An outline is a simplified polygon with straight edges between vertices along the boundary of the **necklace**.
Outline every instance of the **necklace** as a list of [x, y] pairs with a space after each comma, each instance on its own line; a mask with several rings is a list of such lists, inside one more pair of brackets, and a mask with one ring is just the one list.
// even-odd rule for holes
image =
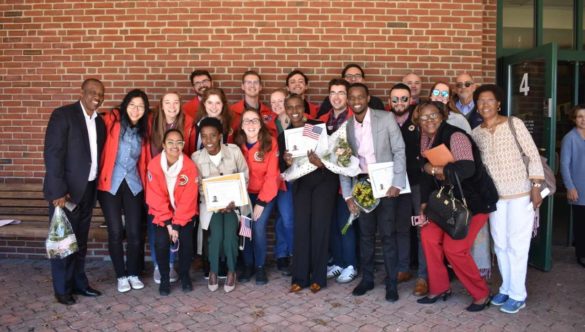
[[487, 129], [490, 133], [494, 133], [497, 127], [502, 121], [500, 117], [498, 117], [494, 122], [492, 125], [489, 125], [484, 122], [485, 126], [482, 125], [483, 128]]

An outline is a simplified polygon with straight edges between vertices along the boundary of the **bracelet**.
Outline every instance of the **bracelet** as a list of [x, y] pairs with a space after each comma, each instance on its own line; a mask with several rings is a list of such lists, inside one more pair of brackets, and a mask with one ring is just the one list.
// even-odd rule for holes
[[532, 185], [532, 187], [536, 188], [540, 188], [542, 185], [542, 184], [537, 182], [533, 182]]

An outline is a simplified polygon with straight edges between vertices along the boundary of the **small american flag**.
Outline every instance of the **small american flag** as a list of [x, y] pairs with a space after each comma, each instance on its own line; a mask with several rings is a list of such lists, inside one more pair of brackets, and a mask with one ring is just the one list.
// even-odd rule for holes
[[252, 233], [251, 224], [252, 219], [245, 216], [241, 216], [240, 219], [240, 228], [239, 235], [245, 237], [249, 238], [251, 241], [252, 237]]
[[319, 140], [319, 138], [323, 130], [324, 129], [315, 125], [307, 124], [304, 125], [303, 133], [302, 135], [310, 138], [315, 140]]

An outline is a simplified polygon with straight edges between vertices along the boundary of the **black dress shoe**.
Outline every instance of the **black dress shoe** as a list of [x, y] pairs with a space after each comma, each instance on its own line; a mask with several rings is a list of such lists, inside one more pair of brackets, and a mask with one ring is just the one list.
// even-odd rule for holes
[[68, 294], [64, 295], [59, 295], [55, 294], [55, 297], [57, 301], [58, 302], [65, 305], [72, 305], [76, 303], [76, 302], [72, 295]]
[[472, 312], [478, 312], [483, 310], [487, 307], [489, 307], [491, 300], [491, 296], [488, 296], [484, 302], [480, 304], [477, 304], [473, 303], [466, 308], [467, 311]]
[[191, 292], [193, 289], [192, 282], [189, 276], [183, 276], [182, 278], [181, 276], [182, 291], [186, 293], [189, 292]]
[[242, 273], [239, 274], [237, 280], [240, 283], [245, 283], [250, 281], [252, 276], [254, 273], [254, 268], [250, 266], [245, 266], [242, 272]]
[[88, 286], [85, 290], [75, 290], [74, 293], [82, 296], [89, 297], [97, 297], [102, 295], [103, 294], [99, 291]]
[[422, 304], [430, 304], [434, 303], [440, 298], [442, 298], [444, 302], [445, 301], [452, 295], [452, 293], [450, 289], [440, 294], [433, 297], [426, 296], [417, 300], [417, 303]]
[[387, 286], [386, 288], [386, 292], [385, 297], [386, 301], [390, 302], [394, 302], [398, 301], [399, 298], [396, 286]]
[[170, 293], [170, 281], [169, 279], [163, 280], [161, 278], [161, 282], [159, 288], [159, 294], [162, 296], [168, 296]]
[[256, 285], [264, 285], [268, 283], [268, 280], [266, 272], [263, 266], [261, 266], [257, 268], [255, 272], [256, 280]]
[[355, 296], [360, 296], [364, 295], [367, 291], [371, 290], [374, 288], [374, 284], [371, 282], [365, 282], [362, 280], [354, 289], [351, 293]]

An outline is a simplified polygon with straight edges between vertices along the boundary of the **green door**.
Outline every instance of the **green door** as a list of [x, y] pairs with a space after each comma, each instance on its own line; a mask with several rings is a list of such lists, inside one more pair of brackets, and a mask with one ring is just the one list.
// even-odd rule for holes
[[[507, 109], [508, 115], [513, 115], [523, 120], [531, 134], [541, 154], [547, 158], [552, 169], [556, 162], [555, 154], [556, 116], [555, 112], [556, 102], [557, 56], [558, 46], [552, 43], [512, 55], [503, 58], [505, 85], [507, 96]], [[552, 218], [554, 197], [550, 196], [545, 199], [540, 209], [540, 225], [537, 236], [532, 240], [530, 252], [529, 265], [545, 271], [550, 271], [552, 267], [551, 249], [552, 243]]]

